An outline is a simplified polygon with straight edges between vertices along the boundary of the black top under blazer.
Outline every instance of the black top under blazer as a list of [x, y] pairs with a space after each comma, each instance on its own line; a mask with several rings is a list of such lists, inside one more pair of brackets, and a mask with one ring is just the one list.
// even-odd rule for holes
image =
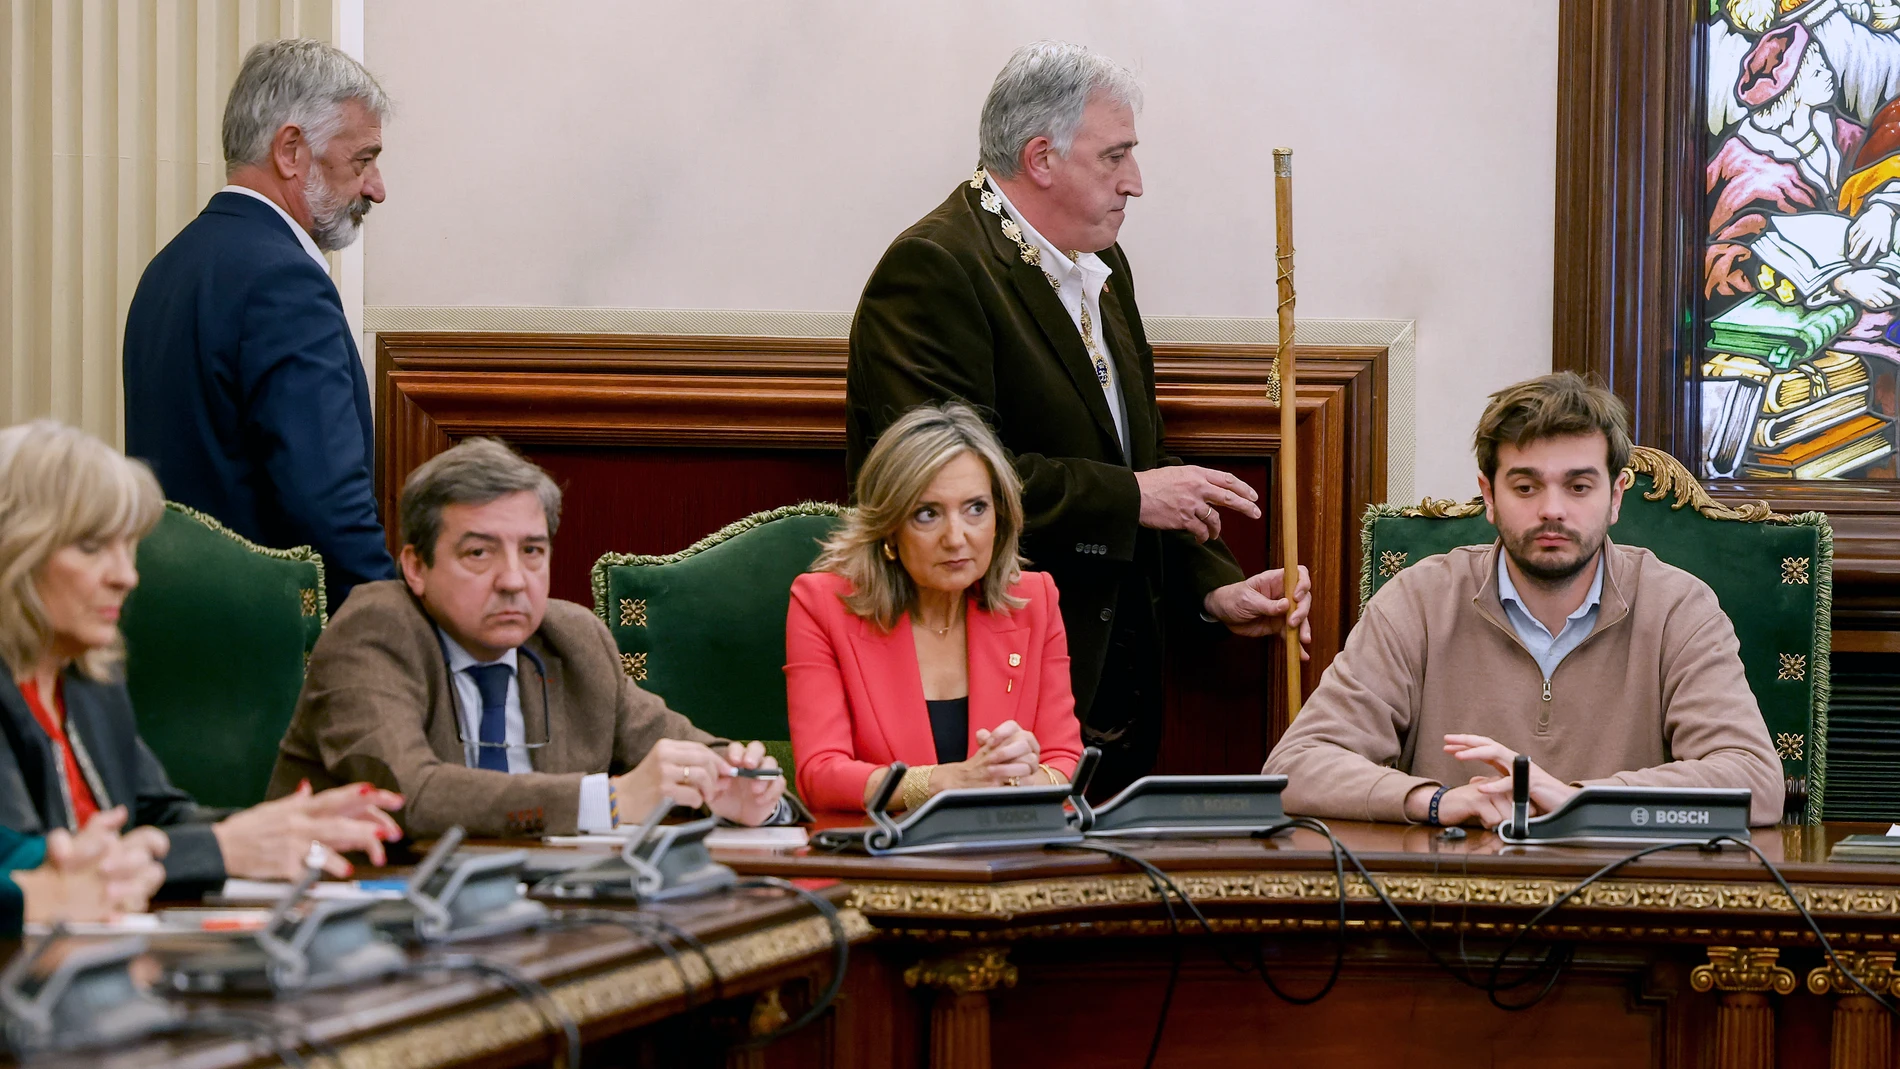
[[335, 613], [355, 584], [395, 576], [374, 500], [372, 415], [366, 377], [337, 289], [274, 208], [245, 194], [219, 193], [147, 266], [128, 309], [123, 355], [127, 453], [151, 464], [168, 498], [209, 514], [246, 539], [274, 548], [313, 547], [325, 561], [329, 610]]
[[[225, 876], [224, 862], [210, 824], [230, 811], [202, 806], [169, 782], [166, 772], [138, 734], [130, 697], [122, 683], [94, 681], [69, 668], [62, 678], [67, 734], [86, 755], [79, 763], [102, 811], [123, 804], [129, 811], [127, 826], [150, 825], [166, 831], [171, 845], [164, 862], [168, 889], [186, 894], [221, 882]], [[54, 828], [74, 830], [59, 780], [59, 759], [52, 741], [34, 718], [10, 670], [0, 662], [0, 785], [0, 824], [28, 835], [42, 835]]]

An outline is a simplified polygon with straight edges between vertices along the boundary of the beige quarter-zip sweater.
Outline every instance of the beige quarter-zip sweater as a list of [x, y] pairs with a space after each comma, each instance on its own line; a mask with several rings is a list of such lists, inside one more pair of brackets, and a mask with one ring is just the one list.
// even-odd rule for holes
[[1458, 761], [1442, 751], [1444, 734], [1483, 734], [1527, 756], [1557, 779], [1576, 784], [1743, 787], [1753, 790], [1752, 822], [1772, 825], [1782, 813], [1785, 784], [1762, 717], [1746, 681], [1732, 625], [1707, 584], [1641, 549], [1605, 542], [1609, 562], [1596, 629], [1546, 677], [1511, 628], [1499, 599], [1496, 546], [1459, 548], [1408, 567], [1379, 590], [1294, 723], [1269, 756], [1264, 771], [1289, 776], [1284, 802], [1290, 812], [1327, 817], [1402, 822], [1405, 795], [1422, 784], [1461, 784], [1491, 769]]

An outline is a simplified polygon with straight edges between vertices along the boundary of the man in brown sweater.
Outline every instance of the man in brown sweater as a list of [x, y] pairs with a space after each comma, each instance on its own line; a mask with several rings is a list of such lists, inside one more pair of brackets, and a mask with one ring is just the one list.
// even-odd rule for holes
[[1618, 514], [1630, 444], [1626, 410], [1614, 395], [1566, 371], [1521, 383], [1493, 395], [1475, 436], [1480, 488], [1500, 540], [1490, 547], [1466, 547], [1419, 561], [1382, 587], [1263, 770], [1290, 777], [1283, 801], [1291, 812], [1336, 818], [1495, 826], [1509, 816], [1511, 762], [1519, 751], [1532, 758], [1532, 812], [1550, 812], [1586, 784], [1750, 788], [1753, 823], [1773, 824], [1783, 809], [1782, 772], [1743, 670], [1733, 628], [1707, 584], [1642, 549], [1615, 545], [1606, 536]]
[[625, 678], [613, 639], [598, 617], [579, 605], [548, 598], [548, 563], [562, 495], [547, 474], [494, 439], [471, 439], [426, 462], [407, 480], [400, 504], [403, 578], [360, 585], [318, 640], [267, 792], [273, 797], [291, 793], [305, 780], [318, 788], [361, 780], [402, 792], [407, 802], [397, 818], [411, 836], [431, 837], [458, 823], [476, 837], [602, 831], [642, 819], [664, 798], [748, 824], [788, 821], [782, 778], [740, 778], [736, 770], [773, 765], [761, 746], [719, 741]]

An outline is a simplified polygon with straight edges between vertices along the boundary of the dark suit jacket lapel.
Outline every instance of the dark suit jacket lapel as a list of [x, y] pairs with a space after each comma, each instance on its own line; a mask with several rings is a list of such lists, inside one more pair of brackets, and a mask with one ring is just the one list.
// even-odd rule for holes
[[123, 803], [130, 810], [137, 810], [136, 790], [132, 785], [134, 770], [122, 767], [116, 756], [124, 751], [111, 737], [114, 728], [106, 722], [96, 685], [69, 673], [63, 681], [68, 743], [76, 743], [76, 761], [101, 811]]
[[[432, 620], [412, 595], [410, 602], [427, 633], [428, 639], [436, 654], [427, 670], [434, 676], [434, 692], [437, 696], [423, 727], [431, 749], [440, 760], [467, 766], [467, 752], [462, 741], [459, 704], [453, 681], [449, 672], [446, 654]], [[526, 707], [524, 703], [524, 723], [526, 718]]]
[[48, 826], [25, 827], [24, 813], [11, 815], [10, 823], [18, 830], [41, 834], [53, 827], [66, 827], [70, 822], [55, 776], [53, 746], [27, 707], [23, 696], [4, 664], [0, 666], [0, 710], [4, 717], [3, 729], [8, 743], [15, 753], [21, 784], [36, 812], [49, 820]]
[[1001, 232], [1001, 217], [985, 211], [979, 201], [979, 192], [965, 184], [963, 190], [975, 223], [996, 256], [1081, 395], [1098, 428], [1118, 454], [1121, 450], [1105, 392], [1100, 385], [1077, 328], [1041, 268], [1024, 262], [1019, 247]]
[[868, 712], [883, 733], [894, 758], [911, 765], [938, 763], [925, 700], [910, 621], [907, 613], [887, 635], [869, 621], [858, 619], [853, 637], [860, 664], [877, 667], [862, 673], [873, 707]]
[[[1029, 652], [1024, 645], [1026, 631], [1017, 615], [1002, 616], [983, 611], [972, 601], [966, 615], [968, 661], [970, 750], [975, 750], [975, 731], [980, 728], [993, 731], [1005, 721], [1016, 718], [1025, 677], [1029, 669]], [[1012, 655], [1016, 655], [1016, 664], [1009, 663]]]
[[[1144, 363], [1124, 308], [1122, 294], [1130, 288], [1118, 272], [1111, 275], [1102, 293], [1101, 305], [1110, 358], [1115, 368], [1127, 420], [1128, 446], [1126, 453], [1130, 464], [1138, 470], [1154, 466], [1153, 443], [1157, 440], [1149, 401], [1150, 387], [1143, 373]], [[1112, 269], [1116, 260], [1104, 257]]]

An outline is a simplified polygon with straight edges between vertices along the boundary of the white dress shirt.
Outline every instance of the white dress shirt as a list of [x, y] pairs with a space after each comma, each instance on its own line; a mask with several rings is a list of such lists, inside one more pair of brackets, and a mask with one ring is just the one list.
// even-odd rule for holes
[[1018, 211], [992, 178], [988, 185], [998, 196], [1007, 215], [1021, 227], [1026, 241], [1041, 251], [1041, 269], [1062, 283], [1055, 292], [1081, 337], [1082, 311], [1086, 300], [1093, 328], [1092, 337], [1108, 368], [1108, 380], [1105, 392], [1118, 438], [1125, 456], [1129, 455], [1125, 410], [1114, 357], [1109, 347], [1100, 296], [1113, 270], [1094, 252], [1083, 252], [1073, 259], [1042, 236]]
[[218, 193], [235, 193], [251, 197], [271, 207], [290, 229], [306, 252], [324, 272], [328, 276], [330, 269], [330, 265], [309, 234], [284, 208], [259, 191], [245, 186], [230, 184], [220, 189]]
[[[466, 766], [478, 767], [482, 702], [479, 688], [466, 669], [491, 664], [505, 664], [510, 668], [504, 709], [504, 740], [507, 744], [506, 757], [509, 775], [534, 772], [525, 736], [525, 726], [520, 699], [518, 649], [509, 649], [493, 662], [480, 662], [438, 627], [437, 631], [447, 655], [448, 670], [457, 701]], [[597, 773], [583, 776], [580, 787], [577, 826], [581, 832], [607, 831], [613, 827], [609, 803], [607, 773]]]

